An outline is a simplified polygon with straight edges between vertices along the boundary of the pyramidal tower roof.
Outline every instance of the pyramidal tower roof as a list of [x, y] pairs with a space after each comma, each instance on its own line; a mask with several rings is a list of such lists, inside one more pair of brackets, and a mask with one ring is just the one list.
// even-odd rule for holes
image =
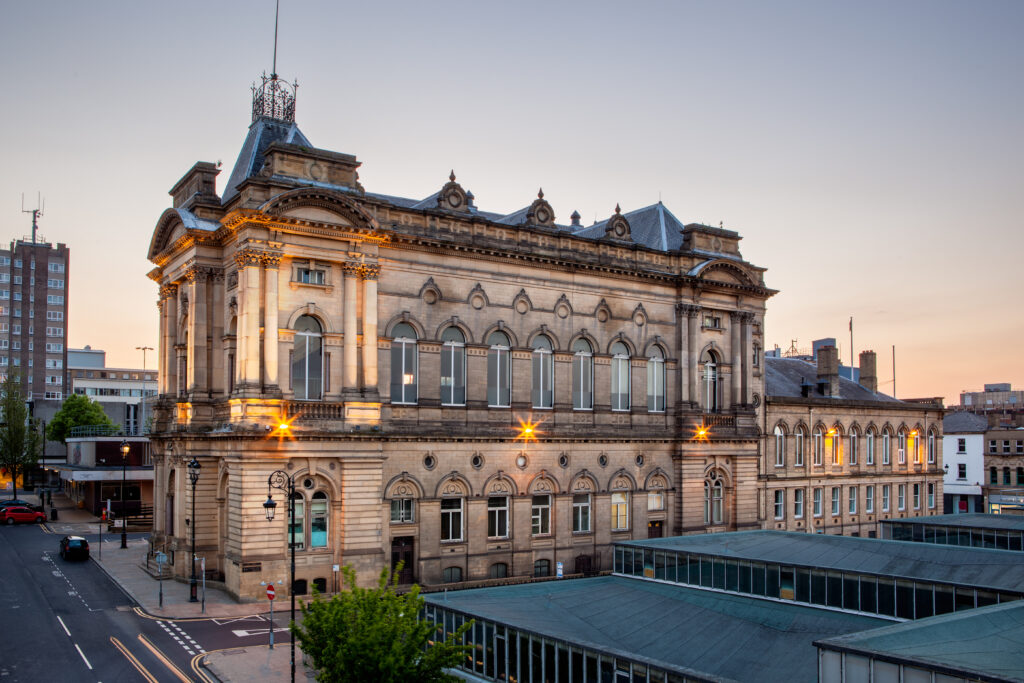
[[297, 82], [290, 84], [278, 78], [275, 72], [268, 77], [265, 73], [261, 77], [262, 85], [252, 85], [252, 120], [248, 132], [223, 193], [223, 202], [227, 203], [237, 195], [237, 188], [244, 180], [259, 173], [264, 163], [264, 152], [271, 143], [276, 142], [313, 146], [295, 124], [295, 100], [298, 86]]

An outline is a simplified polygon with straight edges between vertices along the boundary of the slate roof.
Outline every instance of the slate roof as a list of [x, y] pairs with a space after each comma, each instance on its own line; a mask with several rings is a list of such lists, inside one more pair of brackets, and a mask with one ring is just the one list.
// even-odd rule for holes
[[608, 576], [426, 594], [425, 599], [430, 603], [541, 635], [672, 669], [698, 672], [706, 680], [750, 680], [752, 671], [765, 681], [817, 681], [817, 658], [812, 640], [858, 631], [892, 622], [864, 616], [627, 578]]
[[988, 422], [986, 417], [967, 412], [958, 411], [949, 413], [943, 419], [943, 434], [960, 433], [982, 433], [988, 430]]
[[[684, 226], [660, 201], [655, 204], [622, 214], [630, 224], [630, 231], [633, 241], [658, 250], [667, 251], [680, 249], [683, 243], [682, 231]], [[573, 235], [594, 239], [604, 238], [609, 218], [593, 225], [574, 231]]]
[[858, 653], [931, 669], [945, 669], [947, 673], [960, 674], [969, 679], [1024, 681], [1024, 601], [1014, 601], [887, 626], [867, 631], [824, 639], [814, 643], [827, 649]]
[[1024, 516], [1001, 514], [965, 513], [963, 514], [950, 514], [924, 517], [880, 520], [882, 524], [937, 526], [970, 529], [1003, 530], [1024, 531]]
[[181, 208], [174, 209], [180, 218], [185, 228], [190, 229], [201, 230], [213, 232], [219, 229], [221, 226], [219, 222], [200, 218], [187, 209]]
[[795, 532], [761, 530], [627, 541], [618, 545], [687, 552], [786, 565], [854, 572], [1019, 593], [1024, 593], [1024, 566], [1018, 553], [992, 549]]
[[263, 167], [265, 150], [272, 142], [282, 142], [314, 147], [294, 123], [261, 117], [252, 123], [222, 195], [222, 202], [226, 203], [238, 194], [237, 186], [243, 181], [259, 172]]
[[877, 392], [873, 392], [856, 382], [840, 377], [840, 390], [838, 398], [825, 396], [817, 392], [817, 366], [813, 363], [798, 359], [765, 357], [766, 371], [765, 377], [766, 385], [766, 395], [770, 397], [801, 397], [801, 383], [805, 382], [815, 385], [808, 397], [812, 398], [855, 401], [873, 401], [899, 405], [905, 403], [893, 397]]

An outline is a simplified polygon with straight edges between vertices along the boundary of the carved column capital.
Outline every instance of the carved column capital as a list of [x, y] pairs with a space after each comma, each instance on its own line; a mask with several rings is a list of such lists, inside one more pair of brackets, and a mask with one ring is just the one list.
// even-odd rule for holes
[[347, 261], [342, 264], [342, 269], [345, 276], [358, 276], [363, 265], [362, 263], [354, 261]]
[[234, 259], [239, 268], [242, 268], [250, 266], [258, 266], [262, 264], [263, 252], [253, 249], [244, 249], [237, 251], [234, 255]]
[[361, 264], [358, 269], [359, 278], [366, 280], [377, 280], [380, 273], [380, 266], [373, 264]]
[[755, 314], [748, 312], [742, 312], [740, 315], [740, 319], [743, 324], [748, 325], [753, 324], [756, 318]]
[[161, 300], [167, 299], [175, 297], [178, 291], [178, 285], [174, 284], [168, 284], [160, 287], [160, 296]]
[[676, 304], [676, 307], [678, 312], [685, 315], [690, 318], [695, 318], [700, 314], [701, 308], [695, 305], [682, 303]]
[[263, 252], [261, 255], [261, 262], [266, 268], [275, 269], [279, 268], [283, 254], [276, 252]]

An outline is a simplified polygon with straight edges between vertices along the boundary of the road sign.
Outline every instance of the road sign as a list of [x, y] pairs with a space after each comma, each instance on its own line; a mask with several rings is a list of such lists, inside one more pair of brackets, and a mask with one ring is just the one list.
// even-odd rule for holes
[[167, 557], [166, 553], [162, 552], [157, 552], [155, 556], [155, 560], [158, 565], [164, 565], [167, 561]]
[[273, 585], [268, 585], [266, 593], [269, 600], [275, 600], [275, 589]]

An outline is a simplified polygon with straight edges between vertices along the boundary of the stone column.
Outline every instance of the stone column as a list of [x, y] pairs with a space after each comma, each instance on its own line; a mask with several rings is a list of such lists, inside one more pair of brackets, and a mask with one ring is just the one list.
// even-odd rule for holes
[[270, 391], [277, 392], [280, 386], [279, 375], [279, 298], [278, 294], [280, 254], [265, 254], [263, 261], [265, 268], [264, 336], [263, 334], [263, 363], [264, 369], [263, 388], [264, 392]]
[[360, 273], [363, 280], [363, 342], [362, 346], [363, 378], [363, 386], [365, 391], [376, 393], [378, 389], [378, 326], [377, 281], [381, 268], [377, 265], [368, 265], [361, 268]]
[[175, 348], [177, 341], [177, 298], [178, 286], [170, 283], [161, 289], [161, 294], [163, 298], [163, 311], [165, 322], [163, 332], [163, 347], [161, 355], [163, 359], [164, 369], [162, 393], [172, 395], [177, 394], [177, 354]]
[[348, 262], [344, 267], [343, 360], [343, 392], [351, 392], [358, 389], [358, 379], [357, 312], [358, 264]]
[[239, 369], [237, 377], [239, 386], [258, 387], [260, 380], [260, 347], [259, 343], [261, 254], [254, 251], [247, 250], [236, 253], [235, 257], [238, 267], [238, 291], [240, 311], [236, 357], [236, 365]]
[[731, 341], [730, 348], [732, 356], [731, 371], [731, 407], [737, 407], [741, 402], [741, 391], [743, 382], [741, 378], [742, 372], [741, 328], [741, 313], [737, 312], [730, 313]]
[[698, 334], [700, 309], [693, 305], [687, 311], [688, 340], [687, 344], [689, 385], [689, 400], [695, 404], [700, 404], [700, 395], [698, 387], [698, 382], [700, 373], [699, 362]]
[[742, 402], [747, 405], [751, 404], [752, 400], [750, 387], [752, 383], [752, 324], [754, 320], [754, 315], [750, 313], [743, 313], [742, 319]]
[[691, 383], [691, 376], [696, 376], [696, 368], [694, 362], [691, 358], [691, 351], [696, 345], [695, 331], [697, 308], [688, 304], [677, 304], [677, 309], [680, 325], [679, 340], [678, 371], [679, 375], [678, 384], [679, 396], [682, 403], [698, 401], [695, 389], [695, 384]]
[[157, 357], [158, 363], [158, 395], [165, 394], [166, 368], [165, 370], [166, 354], [165, 350], [166, 346], [166, 305], [162, 295], [157, 302], [157, 306], [159, 313], [159, 340]]
[[184, 385], [189, 393], [208, 390], [207, 367], [207, 282], [208, 274], [205, 268], [192, 266], [185, 272], [189, 285], [188, 342], [186, 349], [186, 361], [187, 377]]

